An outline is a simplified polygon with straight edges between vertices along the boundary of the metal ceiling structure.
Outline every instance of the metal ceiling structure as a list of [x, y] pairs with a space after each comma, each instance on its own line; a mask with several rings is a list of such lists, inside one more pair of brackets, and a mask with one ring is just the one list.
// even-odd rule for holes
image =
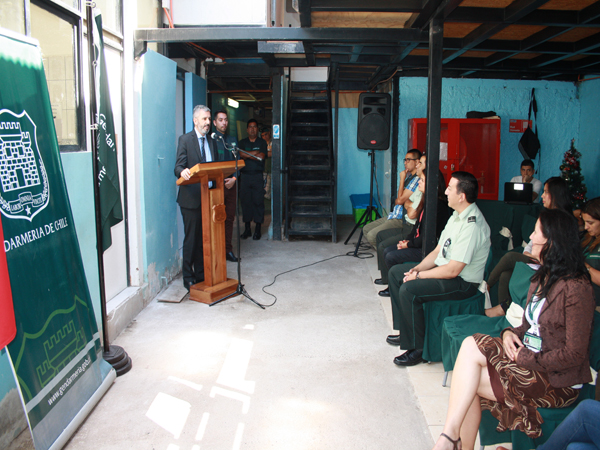
[[[581, 77], [600, 73], [600, 0], [369, 0], [298, 0], [298, 16], [301, 27], [187, 27], [155, 29], [140, 29], [135, 32], [136, 53], [141, 55], [147, 42], [165, 43], [167, 56], [173, 58], [195, 58], [206, 62], [209, 92], [226, 93], [230, 98], [262, 104], [270, 99], [270, 73], [283, 67], [335, 67], [339, 69], [341, 90], [369, 91], [394, 76], [427, 76], [429, 61], [429, 28], [434, 18], [443, 28], [442, 76], [453, 78], [480, 78], [577, 81]], [[302, 49], [305, 53], [289, 53], [281, 43]]]

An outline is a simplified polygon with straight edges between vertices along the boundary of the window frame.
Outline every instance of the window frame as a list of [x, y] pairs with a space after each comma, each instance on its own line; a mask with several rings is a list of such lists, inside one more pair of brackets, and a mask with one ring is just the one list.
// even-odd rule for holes
[[84, 101], [85, 97], [83, 82], [83, 70], [82, 66], [83, 56], [83, 14], [74, 8], [52, 0], [25, 0], [26, 6], [26, 29], [28, 34], [31, 38], [31, 13], [30, 4], [33, 4], [64, 21], [70, 24], [73, 28], [73, 41], [74, 43], [73, 56], [75, 83], [75, 103], [78, 145], [69, 145], [59, 144], [59, 149], [61, 153], [77, 152], [87, 151], [86, 114]]

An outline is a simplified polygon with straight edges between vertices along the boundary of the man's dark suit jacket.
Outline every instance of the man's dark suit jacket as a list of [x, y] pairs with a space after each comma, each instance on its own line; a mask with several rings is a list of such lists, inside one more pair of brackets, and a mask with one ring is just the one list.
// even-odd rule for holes
[[[191, 168], [197, 164], [202, 162], [198, 138], [195, 130], [180, 136], [177, 150], [176, 161], [174, 172], [176, 177], [179, 178], [182, 171], [186, 168]], [[199, 208], [201, 204], [201, 189], [200, 183], [180, 186], [177, 201], [181, 207], [191, 209]], [[217, 151], [215, 142], [208, 134], [205, 139], [207, 139], [213, 161], [217, 161]]]

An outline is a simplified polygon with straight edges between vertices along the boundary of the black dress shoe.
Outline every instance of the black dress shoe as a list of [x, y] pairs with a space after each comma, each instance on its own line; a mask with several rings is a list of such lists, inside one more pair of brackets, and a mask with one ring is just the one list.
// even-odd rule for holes
[[193, 281], [189, 280], [184, 280], [183, 283], [184, 288], [189, 292], [190, 291], [190, 287], [194, 284], [196, 284]]
[[413, 366], [426, 361], [422, 358], [423, 350], [409, 350], [403, 354], [394, 358], [394, 364], [401, 366]]
[[374, 284], [379, 285], [385, 285], [388, 283], [384, 283], [382, 279], [383, 278], [377, 278], [379, 279], [375, 279]]
[[390, 335], [386, 338], [386, 342], [390, 344], [390, 345], [399, 346], [401, 345], [400, 340], [400, 335]]
[[238, 261], [238, 259], [234, 254], [232, 251], [227, 253], [226, 254], [226, 259], [227, 261], [236, 262]]
[[378, 292], [378, 295], [384, 297], [390, 297], [389, 287], [385, 289]]
[[259, 231], [255, 231], [254, 235], [253, 236], [253, 240], [260, 240], [261, 238], [261, 232]]
[[240, 236], [242, 239], [246, 239], [252, 235], [250, 234], [252, 234], [250, 229], [246, 229], [242, 235]]

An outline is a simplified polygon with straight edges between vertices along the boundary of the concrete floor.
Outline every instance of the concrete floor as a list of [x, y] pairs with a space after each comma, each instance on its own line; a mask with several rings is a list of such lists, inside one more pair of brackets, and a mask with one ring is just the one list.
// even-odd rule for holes
[[[391, 361], [400, 351], [384, 342], [391, 330], [389, 299], [378, 298], [373, 279], [378, 276], [375, 258], [361, 259], [344, 255], [355, 247], [343, 245], [352, 223], [341, 226], [337, 244], [319, 240], [276, 242], [264, 239], [242, 241], [242, 279], [249, 294], [259, 303], [270, 304], [274, 300], [260, 290], [279, 273], [335, 256], [339, 257], [279, 276], [274, 285], [265, 289], [278, 297], [275, 305], [264, 310], [240, 296], [212, 307], [191, 301], [187, 297], [180, 303], [164, 303], [154, 300], [113, 343], [125, 348], [133, 361], [133, 370], [117, 380], [65, 448], [69, 450], [88, 449], [230, 450], [303, 449], [430, 449], [442, 429], [450, 389], [441, 387], [442, 364], [424, 364], [409, 369], [396, 367]], [[228, 263], [229, 277], [236, 277], [236, 264]], [[357, 242], [357, 231], [350, 242]]]

